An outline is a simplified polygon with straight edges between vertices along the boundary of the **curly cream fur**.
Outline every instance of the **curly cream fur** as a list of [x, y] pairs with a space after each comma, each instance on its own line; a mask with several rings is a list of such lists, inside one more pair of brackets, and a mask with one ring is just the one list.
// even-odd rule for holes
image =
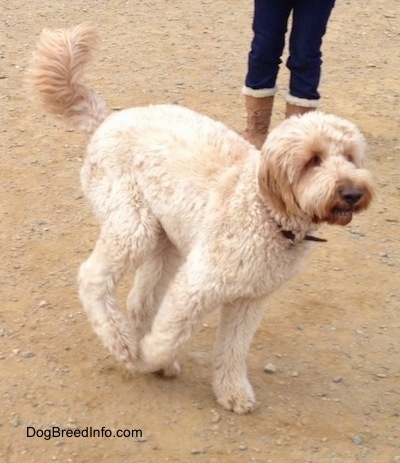
[[[95, 331], [108, 349], [132, 371], [161, 373], [172, 377], [179, 372], [178, 354], [209, 310], [220, 309], [220, 320], [213, 356], [213, 388], [218, 401], [223, 406], [238, 413], [247, 413], [255, 407], [255, 396], [246, 374], [246, 355], [264, 310], [266, 298], [299, 270], [313, 245], [304, 236], [312, 233], [323, 223], [346, 225], [355, 213], [367, 208], [373, 196], [371, 176], [362, 166], [365, 149], [363, 137], [353, 124], [337, 117], [316, 112], [290, 118], [270, 133], [261, 152], [222, 124], [182, 107], [171, 105], [160, 105], [133, 108], [110, 114], [94, 91], [78, 82], [94, 44], [95, 28], [86, 24], [68, 30], [43, 32], [30, 69], [30, 78], [34, 92], [47, 112], [60, 116], [75, 127], [92, 134], [81, 175], [82, 188], [93, 208], [101, 227], [100, 236], [92, 253], [79, 270], [79, 292], [83, 305]], [[116, 293], [118, 284], [129, 265], [135, 269], [135, 284], [127, 299], [128, 317], [118, 307]], [[285, 237], [281, 230], [292, 231], [292, 240]]]
[[68, 125], [90, 135], [106, 117], [109, 113], [102, 99], [90, 88], [80, 83], [84, 68], [91, 58], [91, 52], [97, 41], [97, 28], [87, 23], [83, 23], [70, 30], [61, 29], [57, 30], [43, 29], [32, 59], [29, 74], [29, 80], [40, 105], [49, 113], [64, 119]]

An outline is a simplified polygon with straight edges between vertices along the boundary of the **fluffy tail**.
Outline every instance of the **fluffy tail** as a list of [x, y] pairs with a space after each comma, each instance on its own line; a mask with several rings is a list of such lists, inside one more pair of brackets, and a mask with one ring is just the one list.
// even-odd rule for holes
[[85, 66], [91, 57], [91, 52], [97, 40], [97, 31], [94, 26], [84, 23], [73, 28], [53, 30], [45, 29], [42, 32], [28, 72], [28, 80], [40, 105], [48, 113], [62, 118], [70, 127], [91, 135], [109, 113], [103, 100], [95, 91], [80, 82]]

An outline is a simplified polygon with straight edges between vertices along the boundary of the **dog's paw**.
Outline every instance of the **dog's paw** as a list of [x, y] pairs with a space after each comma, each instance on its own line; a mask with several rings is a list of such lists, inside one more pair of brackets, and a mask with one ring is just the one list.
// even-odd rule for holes
[[117, 338], [104, 344], [110, 351], [118, 361], [124, 365], [126, 369], [132, 373], [138, 372], [138, 368], [137, 363], [138, 361], [137, 348], [132, 342], [128, 342]]
[[166, 367], [160, 369], [155, 373], [164, 378], [173, 378], [180, 374], [180, 366], [178, 362], [174, 361], [172, 364]]
[[180, 371], [179, 363], [175, 359], [176, 357], [175, 352], [170, 349], [168, 345], [164, 345], [153, 334], [147, 334], [142, 340], [140, 344], [140, 357], [141, 371], [144, 373], [156, 373], [164, 377], [172, 378], [178, 375]]
[[246, 414], [251, 412], [257, 408], [257, 403], [254, 397], [250, 397], [246, 394], [235, 394], [237, 395], [232, 395], [228, 397], [223, 397], [217, 398], [217, 402], [223, 407], [228, 410], [240, 414]]
[[222, 391], [216, 392], [217, 401], [221, 406], [230, 411], [240, 414], [247, 414], [256, 409], [258, 405], [255, 398], [254, 394], [251, 388], [238, 387], [238, 388]]

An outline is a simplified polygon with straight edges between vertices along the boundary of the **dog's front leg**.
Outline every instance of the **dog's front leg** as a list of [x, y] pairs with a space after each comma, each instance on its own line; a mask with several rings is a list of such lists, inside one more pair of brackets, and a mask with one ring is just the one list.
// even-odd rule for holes
[[252, 387], [247, 377], [246, 358], [252, 339], [260, 321], [263, 311], [263, 301], [258, 299], [241, 299], [233, 303], [224, 305], [221, 310], [220, 320], [213, 355], [213, 389], [219, 404], [225, 408], [240, 414], [248, 413], [256, 407], [256, 401]]
[[178, 352], [182, 347], [192, 336], [206, 312], [215, 306], [216, 299], [210, 292], [200, 288], [195, 289], [189, 284], [190, 266], [187, 262], [179, 270], [172, 280], [160, 305], [152, 325], [151, 330], [142, 340], [140, 344], [140, 368], [143, 373], [160, 372], [166, 376], [175, 376], [179, 371], [179, 366], [176, 360]]

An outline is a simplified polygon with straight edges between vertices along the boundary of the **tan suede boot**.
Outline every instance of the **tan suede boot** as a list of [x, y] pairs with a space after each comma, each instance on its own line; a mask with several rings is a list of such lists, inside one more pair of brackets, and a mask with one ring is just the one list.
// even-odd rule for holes
[[307, 107], [296, 105], [287, 102], [286, 107], [286, 112], [285, 117], [288, 118], [293, 115], [301, 115], [311, 111], [313, 111], [317, 108], [313, 107]]
[[248, 141], [254, 145], [257, 149], [261, 149], [268, 133], [272, 111], [273, 106], [274, 96], [261, 97], [259, 98], [247, 95], [245, 95], [245, 102], [247, 113], [247, 123], [246, 128], [242, 135]]

